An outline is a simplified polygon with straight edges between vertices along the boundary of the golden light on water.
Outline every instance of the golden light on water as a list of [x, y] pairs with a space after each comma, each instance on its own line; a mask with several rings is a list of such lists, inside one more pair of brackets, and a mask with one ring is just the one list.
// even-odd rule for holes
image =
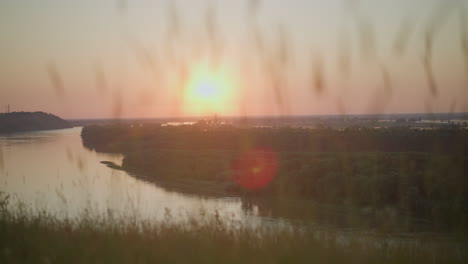
[[184, 106], [185, 112], [190, 115], [202, 115], [221, 114], [223, 115], [232, 114], [236, 104], [236, 86], [232, 77], [225, 68], [221, 67], [213, 68], [208, 63], [198, 65], [192, 68], [185, 91]]

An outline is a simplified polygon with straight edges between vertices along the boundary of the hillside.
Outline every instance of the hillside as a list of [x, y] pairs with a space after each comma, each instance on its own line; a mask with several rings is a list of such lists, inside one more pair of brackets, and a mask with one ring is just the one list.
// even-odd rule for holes
[[61, 129], [73, 127], [67, 121], [61, 118], [49, 113], [39, 112], [14, 112], [12, 113], [4, 113], [0, 114], [0, 133], [8, 133], [21, 132], [43, 130]]

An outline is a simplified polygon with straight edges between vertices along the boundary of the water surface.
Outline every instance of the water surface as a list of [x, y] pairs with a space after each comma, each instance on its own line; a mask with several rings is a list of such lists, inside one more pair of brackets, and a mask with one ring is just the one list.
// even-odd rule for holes
[[[295, 221], [288, 218], [266, 217], [257, 205], [244, 206], [240, 198], [211, 198], [185, 194], [164, 189], [155, 183], [139, 179], [123, 171], [109, 168], [100, 161], [110, 161], [120, 165], [123, 157], [119, 154], [97, 153], [84, 147], [80, 136], [81, 128], [0, 135], [0, 191], [9, 194], [13, 197], [13, 207], [17, 206], [19, 200], [24, 208], [34, 213], [45, 211], [60, 218], [78, 218], [83, 215], [106, 216], [111, 212], [113, 216], [132, 221], [136, 219], [154, 222], [169, 221], [173, 223], [182, 223], [189, 219], [206, 220], [206, 216], [218, 214], [221, 221], [231, 224], [253, 227], [290, 228]], [[356, 239], [369, 242], [378, 246], [419, 246], [421, 241], [418, 236], [397, 234], [375, 237], [373, 233], [363, 232], [356, 233], [357, 229], [340, 229], [335, 227], [330, 230], [339, 243], [347, 244]], [[438, 239], [434, 244], [450, 242], [450, 248], [458, 250], [447, 237], [437, 235]], [[319, 235], [328, 228], [323, 229], [321, 223], [312, 223], [315, 230], [314, 234]], [[345, 214], [340, 214], [335, 217], [344, 218]], [[437, 237], [431, 234], [432, 239]]]
[[114, 215], [133, 216], [147, 220], [166, 221], [169, 216], [172, 221], [185, 220], [189, 217], [199, 217], [204, 214], [213, 214], [217, 212], [222, 218], [247, 223], [254, 225], [272, 222], [272, 219], [257, 216], [254, 209], [247, 211], [242, 208], [242, 204], [239, 198], [210, 198], [193, 196], [165, 190], [155, 184], [140, 180], [122, 171], [109, 168], [99, 162], [104, 161], [110, 161], [120, 164], [123, 156], [119, 154], [111, 154], [97, 153], [83, 147], [80, 135], [81, 127], [72, 129], [19, 133], [7, 135], [0, 135], [0, 191], [6, 192], [24, 203], [26, 208], [33, 210], [44, 210], [55, 215], [69, 217], [77, 217], [85, 213], [104, 215], [111, 211]]

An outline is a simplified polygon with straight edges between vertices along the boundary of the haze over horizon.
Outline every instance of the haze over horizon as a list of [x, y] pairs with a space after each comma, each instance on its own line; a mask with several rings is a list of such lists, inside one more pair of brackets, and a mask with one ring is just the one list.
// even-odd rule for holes
[[468, 264], [468, 0], [0, 0], [0, 264], [15, 263], [334, 263], [451, 263]]
[[278, 115], [311, 115], [446, 112], [468, 112], [468, 4], [463, 0], [363, 1], [249, 0], [238, 1], [204, 0], [183, 1], [169, 0], [147, 0], [61, 1], [5, 0], [0, 3], [0, 106], [11, 105], [13, 111], [45, 111], [67, 118], [107, 118], [199, 116]]

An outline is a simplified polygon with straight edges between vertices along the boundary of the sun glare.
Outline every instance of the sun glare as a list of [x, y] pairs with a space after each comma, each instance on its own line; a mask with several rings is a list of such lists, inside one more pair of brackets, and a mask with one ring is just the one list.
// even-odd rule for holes
[[194, 67], [191, 73], [186, 89], [184, 106], [186, 111], [190, 114], [195, 115], [225, 114], [229, 114], [232, 109], [234, 101], [234, 85], [232, 79], [228, 77], [225, 70], [221, 68], [213, 69], [206, 65], [199, 65], [201, 66]]

